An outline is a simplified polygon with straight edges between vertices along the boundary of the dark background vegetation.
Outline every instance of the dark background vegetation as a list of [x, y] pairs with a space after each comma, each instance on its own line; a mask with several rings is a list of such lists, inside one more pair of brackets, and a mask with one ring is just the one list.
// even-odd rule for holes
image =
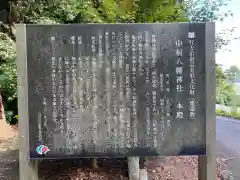
[[[7, 122], [14, 124], [17, 123], [18, 118], [17, 107], [17, 75], [16, 70], [15, 23], [57, 24], [84, 23], [118, 23], [122, 22], [129, 23], [147, 23], [170, 22], [203, 22], [221, 20], [228, 16], [234, 15], [226, 9], [220, 13], [220, 9], [226, 6], [229, 0], [216, 0], [212, 1], [208, 0], [188, 0], [187, 2], [177, 3], [173, 0], [114, 0], [37, 0], [1, 0], [0, 7], [0, 91], [4, 99], [4, 105]], [[223, 71], [221, 67], [216, 64], [217, 81], [216, 79], [217, 102], [225, 105], [240, 104], [238, 99], [236, 103], [232, 100], [236, 99], [236, 92], [230, 78], [229, 72]], [[216, 35], [216, 51], [222, 50], [222, 47], [228, 44], [230, 40], [225, 38], [226, 34], [232, 33], [234, 29], [230, 28]], [[240, 78], [239, 69], [235, 78]], [[233, 67], [230, 72], [236, 71]]]

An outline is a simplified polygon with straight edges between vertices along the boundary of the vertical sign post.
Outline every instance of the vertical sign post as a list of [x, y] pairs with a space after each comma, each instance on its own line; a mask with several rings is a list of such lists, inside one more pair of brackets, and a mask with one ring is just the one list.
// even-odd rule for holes
[[27, 50], [26, 33], [26, 29], [25, 25], [17, 25], [16, 33], [17, 41], [16, 45], [17, 53], [17, 59], [18, 77], [17, 82], [18, 80], [18, 103], [19, 123], [18, 121], [19, 127], [19, 146], [20, 144], [19, 151], [19, 176], [20, 180], [38, 180], [38, 160], [30, 160], [29, 155], [29, 118], [28, 89], [28, 85], [27, 62]]
[[208, 23], [206, 24], [205, 33], [206, 33], [205, 38], [205, 74], [206, 83], [205, 90], [206, 94], [205, 99], [205, 107], [206, 129], [206, 147], [207, 155], [205, 156], [199, 156], [198, 159], [198, 179], [201, 180], [211, 180], [216, 179], [216, 123], [216, 115], [215, 111], [216, 105], [216, 97], [215, 92], [216, 94], [215, 86], [216, 82], [215, 67], [215, 24], [213, 23]]

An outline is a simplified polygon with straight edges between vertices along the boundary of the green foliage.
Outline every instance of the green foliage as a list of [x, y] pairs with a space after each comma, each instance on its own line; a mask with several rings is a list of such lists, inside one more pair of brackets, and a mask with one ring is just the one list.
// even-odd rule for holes
[[18, 120], [17, 115], [16, 116], [14, 111], [5, 111], [5, 115], [7, 123], [12, 124], [17, 124]]
[[[225, 10], [227, 5], [231, 0], [189, 0], [187, 1], [186, 2], [186, 12], [191, 19], [192, 22], [213, 22], [217, 20], [223, 21], [224, 19], [225, 18], [229, 16], [233, 16], [233, 14], [231, 11]], [[220, 10], [221, 8], [221, 12]]]
[[[16, 102], [17, 96], [17, 89], [16, 91], [17, 85], [16, 62], [16, 55], [15, 42], [5, 34], [4, 33], [0, 33], [0, 90], [5, 97], [6, 97], [4, 103], [5, 113], [6, 119], [9, 123], [13, 123], [17, 121], [12, 117], [17, 114], [17, 103], [13, 103], [11, 102]], [[11, 107], [8, 106], [11, 105]]]
[[229, 73], [231, 73], [235, 78], [235, 80], [240, 80], [240, 69], [236, 66], [232, 66], [228, 69]]
[[175, 4], [173, 0], [140, 0], [136, 1], [132, 0], [123, 0], [119, 1], [113, 0], [104, 0], [99, 2], [96, 8], [98, 10], [99, 14], [105, 22], [110, 23], [123, 22], [128, 23], [132, 22], [139, 23], [146, 22], [150, 23], [159, 22], [178, 22], [189, 21], [183, 9], [182, 5]]
[[222, 104], [228, 106], [236, 105], [237, 104], [236, 99], [237, 95], [236, 93], [236, 89], [234, 85], [235, 84], [229, 83], [231, 84], [227, 84], [228, 77], [228, 73], [224, 72], [223, 72], [222, 68], [218, 65], [216, 65], [216, 103], [218, 104]]
[[234, 107], [239, 107], [240, 105], [240, 95], [234, 94], [236, 95], [232, 95], [232, 99], [229, 104], [229, 106]]
[[233, 67], [232, 65], [229, 69], [229, 71], [235, 73], [240, 72], [239, 68], [238, 67], [233, 65]]
[[[168, 5], [165, 0], [141, 0], [137, 2], [133, 0], [123, 0], [119, 2], [115, 0], [105, 0], [101, 1], [93, 0], [92, 1], [86, 0], [62, 0], [52, 1], [40, 0], [36, 2], [35, 0], [30, 0], [26, 1], [12, 1], [11, 5], [12, 15], [15, 19], [14, 23], [56, 24], [61, 23], [65, 24], [72, 23], [105, 23], [128, 22], [171, 22], [188, 21], [182, 9], [181, 5], [175, 5], [172, 0]], [[17, 119], [17, 96], [16, 65], [16, 54], [15, 43], [7, 35], [2, 33], [0, 37], [0, 86], [1, 90], [7, 98], [5, 105], [6, 115], [9, 122], [16, 121]]]
[[233, 85], [227, 85], [225, 84], [220, 91], [220, 93], [219, 97], [223, 103], [221, 103], [227, 106], [230, 106], [232, 103], [233, 99], [236, 94], [235, 90]]
[[235, 85], [229, 84], [231, 85], [227, 85], [225, 82], [221, 87], [217, 87], [216, 89], [217, 91], [217, 95], [216, 100], [217, 104], [222, 104], [228, 106], [232, 105], [234, 100], [235, 95], [236, 97], [236, 92], [234, 86]]
[[216, 113], [217, 115], [222, 116], [228, 117], [236, 119], [239, 119], [240, 121], [240, 113], [236, 111], [228, 112], [222, 110], [218, 110], [217, 108]]
[[158, 22], [184, 22], [189, 21], [187, 15], [184, 10], [184, 5], [182, 4], [176, 4], [174, 0], [140, 0], [136, 3], [137, 5], [137, 11], [136, 22], [147, 22], [151, 23]]
[[216, 114], [220, 116], [224, 116], [228, 117], [231, 116], [231, 113], [228, 112], [223, 110], [216, 109]]
[[93, 6], [93, 4], [87, 1], [75, 0], [65, 0], [57, 1], [49, 2], [51, 1], [40, 0], [37, 4], [35, 0], [30, 0], [32, 1], [27, 0], [29, 1], [23, 1], [23, 3], [12, 4], [12, 8], [17, 18], [17, 22], [26, 23], [48, 24], [63, 23], [67, 24], [70, 23], [79, 23], [96, 22], [100, 23], [104, 21], [99, 17], [99, 13], [98, 12]]
[[226, 74], [225, 74], [220, 66], [216, 64], [216, 85], [217, 87], [222, 86], [225, 82], [226, 78]]
[[[37, 1], [33, 0], [25, 0], [21, 1], [11, 1], [11, 15], [14, 20], [10, 26], [14, 30], [14, 23], [56, 24], [60, 23], [64, 24], [75, 23], [116, 23], [120, 22], [129, 23], [133, 22], [137, 23], [146, 22], [150, 23], [161, 22], [202, 22], [216, 20], [216, 19], [226, 17], [219, 14], [219, 8], [225, 5], [225, 0], [216, 1], [215, 3], [210, 3], [210, 0], [198, 1], [191, 0], [186, 3], [176, 4], [174, 0], [111, 0], [57, 0], [51, 1], [41, 0]], [[16, 59], [15, 38], [13, 37], [8, 37], [7, 33], [0, 33], [0, 86], [1, 90], [7, 98], [5, 105], [9, 121], [17, 121], [17, 100], [16, 65], [15, 63]], [[224, 75], [219, 71], [219, 75], [217, 81], [218, 86], [225, 87], [223, 79], [224, 79]], [[229, 42], [223, 40], [224, 38], [220, 36], [217, 40], [217, 49]], [[224, 94], [227, 88], [223, 91], [224, 88], [219, 88], [219, 94]], [[225, 98], [225, 96], [220, 98], [224, 103], [228, 101], [229, 97]]]
[[0, 33], [0, 78], [0, 86], [1, 92], [4, 92], [8, 94], [8, 99], [6, 100], [11, 100], [17, 97], [16, 89], [17, 85], [16, 63], [16, 53], [15, 44], [6, 34], [2, 33]]
[[[223, 21], [225, 18], [233, 16], [233, 13], [226, 8], [227, 4], [232, 0], [187, 0], [185, 4], [185, 11], [190, 19], [191, 22], [208, 22]], [[235, 27], [230, 27], [216, 34], [215, 49], [216, 51], [223, 50], [230, 41], [239, 38], [237, 37], [230, 37], [230, 36], [233, 32], [235, 29]]]
[[232, 35], [236, 28], [237, 27], [230, 27], [226, 29], [225, 29], [220, 32], [216, 34], [216, 38], [215, 47], [216, 51], [220, 51], [219, 50], [223, 51], [227, 51], [230, 50], [226, 48], [226, 44], [227, 46], [231, 41], [239, 39], [239, 37], [233, 37]]

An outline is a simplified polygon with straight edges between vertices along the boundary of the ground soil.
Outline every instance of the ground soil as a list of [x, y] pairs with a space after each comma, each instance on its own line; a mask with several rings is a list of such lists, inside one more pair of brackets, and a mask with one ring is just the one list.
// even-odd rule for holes
[[[41, 162], [39, 168], [39, 175], [41, 180], [127, 180], [127, 166], [126, 159], [101, 159], [98, 169], [92, 169], [90, 165], [90, 160], [87, 159], [83, 160], [53, 160], [55, 161], [46, 160]], [[176, 157], [156, 158], [149, 158], [145, 163], [145, 167], [148, 171], [149, 176], [149, 180], [197, 180], [197, 167], [198, 165], [196, 156], [181, 156]], [[18, 153], [18, 130], [17, 126], [9, 126], [0, 119], [0, 180], [19, 180]], [[224, 176], [226, 176], [226, 164], [223, 158], [217, 158], [217, 171], [216, 180], [225, 180]]]

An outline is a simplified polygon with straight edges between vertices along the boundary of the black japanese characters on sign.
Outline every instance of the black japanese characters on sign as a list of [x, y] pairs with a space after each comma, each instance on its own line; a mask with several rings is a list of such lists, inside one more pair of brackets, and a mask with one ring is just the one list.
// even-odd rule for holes
[[206, 131], [205, 106], [206, 82], [205, 78], [206, 66], [205, 46], [207, 42], [206, 27], [212, 25], [203, 23], [197, 24], [179, 23], [181, 24], [148, 24], [74, 25], [26, 25], [27, 66], [28, 80], [30, 158], [53, 158], [98, 156], [102, 157], [109, 156], [143, 156], [176, 155], [186, 154], [191, 155], [202, 155], [206, 153]]

